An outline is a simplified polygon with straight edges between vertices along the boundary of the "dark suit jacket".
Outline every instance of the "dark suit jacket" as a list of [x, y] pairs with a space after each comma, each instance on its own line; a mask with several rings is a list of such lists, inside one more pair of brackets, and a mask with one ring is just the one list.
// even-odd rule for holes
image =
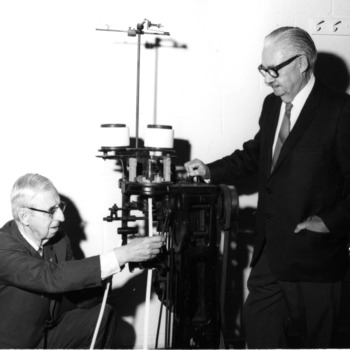
[[79, 260], [73, 260], [72, 251], [68, 237], [64, 233], [59, 231], [44, 247], [44, 260], [21, 235], [14, 221], [9, 221], [0, 231], [0, 348], [35, 348], [44, 333], [45, 325], [54, 324], [59, 314], [59, 307], [62, 300], [62, 295], [66, 292], [101, 286], [100, 260], [98, 256]]
[[[305, 281], [324, 282], [340, 280], [343, 276], [348, 265], [348, 251], [347, 246], [350, 227], [350, 96], [327, 87], [317, 81], [281, 151], [280, 156], [274, 169], [271, 174], [272, 148], [282, 99], [272, 94], [266, 97], [259, 122], [261, 128], [254, 139], [245, 143], [242, 150], [238, 150], [229, 156], [209, 164], [212, 183], [234, 183], [237, 179], [257, 173], [259, 178], [259, 195], [256, 219], [256, 233], [252, 266], [256, 263], [266, 243], [266, 247], [271, 270], [278, 279], [290, 281]], [[323, 234], [304, 230], [297, 234], [293, 232], [296, 225], [312, 215], [316, 215], [322, 218], [331, 233]]]

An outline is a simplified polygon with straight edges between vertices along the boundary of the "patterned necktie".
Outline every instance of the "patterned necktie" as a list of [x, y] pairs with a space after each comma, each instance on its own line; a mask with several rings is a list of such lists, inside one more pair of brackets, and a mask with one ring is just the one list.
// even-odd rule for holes
[[272, 161], [272, 166], [271, 171], [273, 170], [276, 163], [282, 147], [289, 134], [290, 130], [290, 120], [291, 110], [293, 106], [292, 103], [287, 103], [285, 107], [285, 111], [281, 126], [274, 151]]

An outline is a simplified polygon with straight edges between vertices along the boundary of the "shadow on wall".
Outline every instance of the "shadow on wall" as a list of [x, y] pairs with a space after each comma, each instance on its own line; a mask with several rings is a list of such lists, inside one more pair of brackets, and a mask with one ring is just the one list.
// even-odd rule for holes
[[[147, 271], [143, 270], [140, 274], [136, 269], [135, 276], [130, 278], [123, 286], [112, 291], [108, 299], [109, 304], [112, 305], [116, 313], [117, 323], [117, 329], [112, 344], [112, 348], [119, 349], [127, 349], [134, 348], [136, 341], [136, 332], [133, 325], [124, 320], [124, 317], [135, 317], [138, 306], [145, 303], [147, 278]], [[155, 314], [150, 317], [155, 318]]]
[[334, 54], [326, 52], [319, 52], [315, 67], [315, 76], [321, 80], [326, 84], [341, 91], [347, 91], [350, 85], [350, 75], [345, 62], [338, 56]]
[[81, 242], [86, 240], [86, 235], [84, 229], [85, 224], [81, 217], [79, 212], [73, 201], [64, 195], [60, 194], [61, 200], [67, 203], [66, 209], [64, 213], [65, 218], [64, 222], [59, 225], [66, 233], [70, 239], [72, 246], [72, 248], [75, 259], [81, 259], [85, 257], [85, 256], [80, 246]]
[[183, 167], [185, 162], [189, 161], [190, 160], [191, 148], [189, 141], [181, 139], [174, 139], [174, 147], [176, 156], [175, 157], [173, 162], [176, 167]]

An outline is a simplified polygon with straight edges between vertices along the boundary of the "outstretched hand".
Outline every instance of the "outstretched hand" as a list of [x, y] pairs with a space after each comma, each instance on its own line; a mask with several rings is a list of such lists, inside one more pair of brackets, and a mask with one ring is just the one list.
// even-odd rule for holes
[[149, 260], [153, 258], [160, 253], [161, 249], [165, 242], [165, 236], [153, 236], [151, 237], [142, 237], [128, 238], [128, 243], [118, 248], [114, 249], [116, 255], [120, 266], [124, 265], [129, 262], [140, 262]]
[[200, 176], [204, 179], [210, 179], [210, 172], [208, 166], [204, 164], [201, 160], [197, 159], [194, 159], [184, 164], [186, 170], [189, 176]]

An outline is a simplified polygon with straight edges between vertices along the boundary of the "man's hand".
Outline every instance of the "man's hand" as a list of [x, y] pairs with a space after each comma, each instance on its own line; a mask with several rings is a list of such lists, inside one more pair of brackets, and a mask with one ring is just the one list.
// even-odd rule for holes
[[201, 160], [197, 159], [194, 159], [184, 164], [186, 170], [189, 176], [200, 176], [204, 179], [210, 179], [210, 172], [208, 166], [204, 164]]
[[138, 237], [134, 238], [128, 237], [128, 243], [118, 248], [114, 249], [116, 255], [120, 266], [122, 266], [129, 262], [140, 262], [149, 260], [153, 258], [160, 253], [161, 249], [165, 242], [165, 237], [161, 236], [153, 236], [151, 237]]
[[322, 233], [328, 233], [330, 232], [324, 223], [322, 219], [317, 216], [310, 216], [310, 217], [306, 219], [307, 220], [303, 222], [298, 224], [293, 232], [297, 233], [304, 229], [311, 231]]

